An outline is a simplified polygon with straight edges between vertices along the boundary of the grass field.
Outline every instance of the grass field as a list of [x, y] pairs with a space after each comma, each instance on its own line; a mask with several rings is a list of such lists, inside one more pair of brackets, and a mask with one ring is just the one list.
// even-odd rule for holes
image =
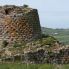
[[69, 35], [57, 35], [53, 37], [57, 38], [60, 42], [62, 42], [64, 44], [69, 45]]
[[8, 64], [0, 64], [0, 69], [64, 69], [69, 69], [69, 64], [65, 65], [58, 66], [60, 67], [58, 68], [57, 67], [57, 65], [47, 64], [19, 64], [11, 63], [13, 64], [10, 63]]

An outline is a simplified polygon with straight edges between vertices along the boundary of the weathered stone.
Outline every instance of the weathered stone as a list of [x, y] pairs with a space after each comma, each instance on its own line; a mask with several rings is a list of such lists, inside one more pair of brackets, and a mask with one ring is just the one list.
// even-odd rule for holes
[[[0, 37], [1, 35], [0, 39], [3, 40], [7, 40], [10, 44], [14, 42], [15, 41], [21, 42], [22, 41], [28, 42], [41, 37], [41, 31], [39, 19], [37, 10], [35, 9], [30, 8], [28, 7], [24, 7], [11, 5], [8, 5], [0, 7]], [[1, 38], [2, 37], [4, 38]]]

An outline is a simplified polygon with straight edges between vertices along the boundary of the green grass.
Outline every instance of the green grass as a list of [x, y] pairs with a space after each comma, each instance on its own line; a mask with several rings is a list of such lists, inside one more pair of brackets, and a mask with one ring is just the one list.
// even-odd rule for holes
[[[55, 69], [56, 65], [48, 64], [19, 64], [13, 63], [10, 63], [6, 64], [0, 64], [0, 69]], [[69, 69], [69, 64], [65, 65], [63, 65], [62, 64], [61, 69]]]
[[63, 69], [69, 69], [69, 65], [65, 65], [64, 64]]
[[69, 42], [69, 35], [57, 35], [53, 37], [57, 38], [60, 42], [62, 42], [63, 44], [67, 44], [68, 46]]

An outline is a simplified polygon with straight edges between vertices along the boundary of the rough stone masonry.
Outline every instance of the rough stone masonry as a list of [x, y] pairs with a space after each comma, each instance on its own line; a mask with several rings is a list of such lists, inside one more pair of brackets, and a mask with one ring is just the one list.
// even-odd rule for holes
[[14, 42], [15, 41], [21, 42], [22, 41], [28, 42], [41, 37], [41, 30], [39, 18], [37, 9], [33, 9], [28, 7], [29, 6], [20, 6], [10, 5], [6, 5], [4, 6], [0, 6], [0, 42], [4, 41], [5, 40], [9, 42], [9, 44]]

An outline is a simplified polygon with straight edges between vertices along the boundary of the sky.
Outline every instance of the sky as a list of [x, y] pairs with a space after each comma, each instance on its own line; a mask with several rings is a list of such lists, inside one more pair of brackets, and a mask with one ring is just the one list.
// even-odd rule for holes
[[30, 7], [38, 9], [39, 16], [40, 20], [40, 23], [42, 27], [55, 28], [69, 28], [69, 0], [0, 0], [0, 5], [7, 5], [5, 4], [11, 5], [9, 4], [14, 5], [16, 5], [21, 6], [25, 4], [29, 5]]

